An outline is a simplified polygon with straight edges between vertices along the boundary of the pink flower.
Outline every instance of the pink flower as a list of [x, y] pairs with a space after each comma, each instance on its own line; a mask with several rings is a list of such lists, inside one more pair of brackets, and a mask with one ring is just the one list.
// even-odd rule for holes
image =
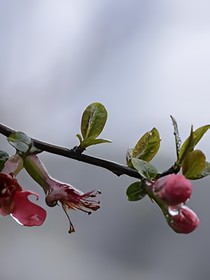
[[155, 182], [152, 187], [154, 192], [158, 197], [169, 205], [175, 205], [186, 202], [190, 197], [192, 192], [192, 187], [190, 181], [189, 181], [182, 175], [171, 174], [160, 178], [156, 181]]
[[199, 219], [195, 213], [189, 208], [187, 206], [183, 205], [184, 206], [176, 207], [170, 207], [169, 209], [169, 213], [171, 214], [168, 222], [171, 227], [175, 232], [179, 233], [183, 233], [187, 234], [190, 233], [196, 229], [199, 224]]
[[35, 204], [28, 200], [28, 195], [35, 195], [38, 200], [38, 194], [30, 191], [23, 191], [15, 178], [8, 174], [4, 173], [0, 173], [0, 215], [5, 216], [10, 215], [19, 223], [26, 226], [37, 226], [41, 225], [44, 221], [46, 217], [46, 211], [39, 206]]
[[57, 205], [58, 200], [61, 203], [64, 210], [67, 215], [68, 218], [70, 223], [70, 229], [69, 231], [70, 233], [75, 231], [74, 227], [66, 211], [66, 209], [74, 209], [80, 210], [89, 214], [93, 211], [95, 211], [100, 208], [100, 206], [99, 202], [92, 199], [92, 198], [96, 197], [97, 194], [101, 192], [97, 191], [92, 191], [85, 193], [82, 192], [75, 188], [69, 184], [62, 183], [50, 178], [49, 180], [48, 178], [49, 187], [50, 189], [46, 197], [46, 202], [48, 206], [53, 206]]
[[49, 192], [46, 197], [46, 202], [48, 206], [54, 206], [58, 203], [56, 202], [59, 201], [63, 204], [66, 205], [67, 208], [72, 209], [77, 209], [86, 212], [90, 214], [92, 209], [94, 211], [100, 208], [99, 202], [92, 200], [89, 199], [97, 196], [97, 192], [93, 191], [85, 193], [82, 192], [78, 190], [70, 185], [62, 183], [57, 182], [53, 185], [51, 185], [51, 189], [52, 188]]
[[57, 205], [59, 201], [60, 202], [65, 213], [68, 219], [70, 226], [69, 233], [74, 232], [75, 230], [73, 225], [67, 212], [67, 209], [75, 209], [80, 210], [89, 214], [91, 214], [91, 211], [95, 211], [100, 208], [99, 202], [93, 199], [100, 191], [92, 191], [84, 193], [75, 188], [69, 184], [63, 183], [56, 180], [49, 175], [45, 167], [39, 158], [36, 154], [32, 154], [24, 157], [24, 166], [32, 178], [42, 187], [46, 194], [46, 202], [48, 206], [53, 207]]

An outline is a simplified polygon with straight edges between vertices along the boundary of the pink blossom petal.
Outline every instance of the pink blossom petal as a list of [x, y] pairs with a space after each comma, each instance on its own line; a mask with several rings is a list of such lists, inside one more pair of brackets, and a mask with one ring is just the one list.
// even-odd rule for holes
[[38, 200], [38, 196], [36, 193], [28, 191], [18, 191], [20, 192], [16, 192], [14, 199], [14, 208], [11, 214], [11, 215], [16, 221], [25, 226], [40, 226], [45, 220], [46, 216], [46, 212], [44, 209], [28, 200], [28, 196], [31, 195], [35, 195]]

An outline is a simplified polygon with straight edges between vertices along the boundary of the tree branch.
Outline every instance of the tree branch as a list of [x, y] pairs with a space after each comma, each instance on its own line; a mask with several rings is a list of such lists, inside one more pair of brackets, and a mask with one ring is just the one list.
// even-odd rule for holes
[[[90, 156], [76, 152], [76, 149], [70, 149], [63, 147], [62, 147], [48, 143], [35, 139], [32, 138], [35, 147], [40, 150], [43, 151], [73, 159], [93, 165], [101, 167], [110, 171], [118, 176], [124, 175], [128, 175], [128, 176], [140, 179], [143, 179], [139, 173], [135, 170], [124, 165], [119, 164], [114, 162]], [[0, 124], [0, 134], [5, 135], [3, 136], [9, 137], [10, 134], [16, 132], [16, 131], [2, 124]]]

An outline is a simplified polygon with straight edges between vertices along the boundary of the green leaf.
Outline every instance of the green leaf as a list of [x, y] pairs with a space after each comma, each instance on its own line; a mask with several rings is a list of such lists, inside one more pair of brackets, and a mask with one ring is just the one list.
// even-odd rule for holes
[[174, 116], [169, 116], [171, 117], [174, 129], [174, 133], [175, 139], [176, 149], [177, 159], [179, 159], [179, 153], [181, 146], [181, 142], [182, 144], [181, 139], [179, 135], [178, 126], [178, 125], [176, 121], [173, 117]]
[[80, 134], [78, 134], [76, 135], [80, 142], [80, 144], [83, 142], [82, 137]]
[[9, 137], [7, 139], [12, 146], [18, 151], [22, 153], [25, 153], [30, 150], [31, 146], [32, 146], [32, 142], [31, 138], [26, 135], [25, 133], [21, 132], [13, 132], [15, 133], [11, 133]]
[[154, 128], [150, 131], [145, 133], [138, 141], [134, 148], [128, 151], [127, 158], [127, 163], [129, 166], [131, 158], [138, 158], [148, 162], [151, 161], [158, 151], [160, 146], [160, 136], [158, 130], [155, 128]]
[[210, 130], [210, 125], [207, 125], [203, 126], [197, 129], [193, 132], [193, 138], [194, 146], [196, 146], [199, 141], [200, 141], [203, 136], [208, 130], [209, 128]]
[[202, 178], [210, 175], [210, 163], [208, 162], [207, 161], [204, 169], [202, 173], [200, 178]]
[[89, 139], [95, 139], [102, 131], [105, 125], [107, 118], [107, 112], [104, 106], [100, 103], [96, 103], [93, 103], [88, 106], [83, 113], [82, 117], [81, 126], [81, 132], [84, 139], [84, 140]]
[[0, 172], [1, 172], [3, 168], [5, 163], [9, 158], [9, 154], [1, 150], [0, 151]]
[[181, 147], [179, 154], [179, 158], [178, 163], [179, 164], [181, 165], [184, 159], [188, 152], [189, 152], [193, 151], [195, 147], [201, 139], [205, 133], [206, 133], [209, 128], [210, 130], [210, 125], [206, 125], [199, 128], [194, 131], [193, 132], [193, 128], [191, 126], [191, 131], [190, 135], [185, 141]]
[[146, 187], [146, 186], [143, 182], [137, 181], [139, 182], [132, 183], [127, 189], [126, 194], [128, 198], [129, 201], [136, 201], [140, 200], [145, 197], [146, 193], [145, 189]]
[[87, 148], [89, 146], [95, 145], [103, 143], [111, 143], [111, 141], [106, 139], [88, 139], [83, 141], [82, 141], [80, 145], [82, 148]]
[[126, 155], [126, 162], [128, 167], [133, 168], [131, 161], [132, 157], [132, 149], [128, 149]]
[[206, 166], [206, 158], [204, 154], [199, 150], [196, 150], [189, 152], [185, 157], [183, 161], [182, 172], [185, 177], [189, 179], [197, 179], [203, 177], [202, 174]]
[[178, 163], [176, 164], [181, 165], [183, 161], [183, 160], [187, 154], [189, 152], [193, 150], [194, 149], [193, 138], [193, 127], [191, 127], [191, 130], [190, 135], [185, 141], [182, 145], [178, 154]]
[[150, 163], [137, 158], [132, 158], [131, 161], [132, 164], [135, 169], [137, 170], [140, 175], [149, 180], [153, 179], [157, 176], [158, 172], [156, 168]]

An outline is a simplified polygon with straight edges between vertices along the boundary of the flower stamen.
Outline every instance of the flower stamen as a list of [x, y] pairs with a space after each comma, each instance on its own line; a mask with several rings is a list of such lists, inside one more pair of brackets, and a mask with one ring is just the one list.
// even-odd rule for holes
[[73, 232], [75, 232], [75, 229], [72, 223], [69, 215], [66, 210], [66, 206], [63, 204], [62, 203], [62, 207], [67, 218], [69, 222], [69, 229], [68, 233], [71, 234]]

